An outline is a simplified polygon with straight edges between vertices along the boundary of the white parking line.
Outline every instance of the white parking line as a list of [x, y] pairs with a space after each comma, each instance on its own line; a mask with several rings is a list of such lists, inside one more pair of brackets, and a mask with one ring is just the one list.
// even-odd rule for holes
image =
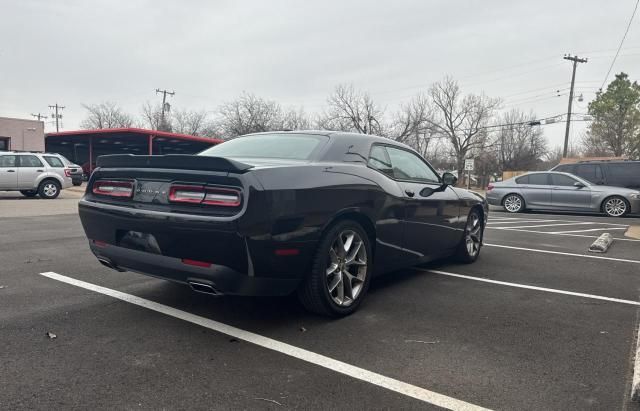
[[574, 253], [563, 252], [548, 250], [527, 248], [521, 247], [503, 245], [487, 243], [483, 243], [484, 246], [496, 247], [510, 249], [543, 253], [562, 255], [569, 256], [586, 258], [606, 260], [622, 262], [626, 262], [640, 264], [640, 260], [625, 259], [609, 257], [589, 255]]
[[556, 226], [577, 225], [589, 225], [592, 223], [586, 222], [575, 222], [571, 223], [561, 223], [547, 224], [535, 225], [521, 226], [511, 227], [513, 226], [505, 227], [495, 227], [493, 228], [500, 229], [504, 229], [506, 230], [514, 228], [517, 229], [528, 228], [549, 227]]
[[[598, 238], [598, 236], [587, 235], [573, 234], [568, 234], [556, 232], [550, 232], [531, 230], [511, 229], [507, 230], [503, 230], [499, 227], [492, 227], [488, 226], [485, 228], [494, 229], [498, 229], [502, 231], [508, 231], [521, 232], [539, 234], [555, 235], [564, 236], [576, 237], [587, 238]], [[640, 242], [639, 238], [637, 239], [614, 237], [615, 240], [636, 242]]]
[[640, 302], [637, 301], [621, 299], [596, 295], [549, 288], [528, 285], [501, 281], [478, 277], [470, 276], [435, 270], [419, 270], [441, 275], [488, 283], [512, 287], [527, 289], [552, 293], [568, 295], [592, 299], [613, 302], [630, 305], [640, 306]]
[[539, 220], [535, 219], [533, 220], [514, 220], [498, 221], [494, 222], [493, 220], [488, 220], [488, 223], [492, 225], [499, 224], [515, 224], [537, 222], [552, 222], [561, 221], [559, 220]]
[[288, 344], [200, 316], [146, 299], [72, 278], [52, 272], [40, 273], [46, 277], [108, 296], [197, 325], [222, 333], [254, 344], [351, 377], [395, 392], [428, 403], [451, 410], [486, 410], [485, 408], [413, 385], [373, 372]]
[[552, 232], [552, 234], [560, 234], [568, 233], [587, 232], [600, 231], [607, 230], [625, 230], [628, 228], [624, 227], [604, 227], [602, 228], [597, 228], [580, 230], [562, 231], [556, 232]]

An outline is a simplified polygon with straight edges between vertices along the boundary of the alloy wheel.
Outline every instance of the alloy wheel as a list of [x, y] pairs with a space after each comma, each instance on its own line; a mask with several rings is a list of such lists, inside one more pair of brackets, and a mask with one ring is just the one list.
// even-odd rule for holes
[[46, 183], [43, 189], [44, 194], [48, 197], [50, 197], [54, 196], [57, 192], [58, 190], [56, 185], [52, 183]]
[[481, 225], [481, 218], [474, 212], [469, 215], [465, 230], [465, 243], [468, 253], [470, 257], [475, 257], [479, 252], [481, 244], [481, 238], [482, 234]]
[[367, 253], [365, 245], [361, 237], [357, 232], [350, 230], [343, 230], [336, 238], [329, 250], [329, 254], [328, 265], [326, 269], [326, 281], [329, 293], [333, 301], [339, 306], [346, 307], [351, 305], [359, 296], [363, 288], [366, 279], [367, 271]]
[[509, 195], [504, 201], [504, 207], [507, 211], [512, 212], [519, 212], [522, 207], [522, 201], [520, 197], [516, 195]]
[[622, 198], [615, 197], [608, 200], [605, 204], [605, 211], [608, 215], [612, 216], [617, 217], [624, 215], [627, 209], [626, 203]]

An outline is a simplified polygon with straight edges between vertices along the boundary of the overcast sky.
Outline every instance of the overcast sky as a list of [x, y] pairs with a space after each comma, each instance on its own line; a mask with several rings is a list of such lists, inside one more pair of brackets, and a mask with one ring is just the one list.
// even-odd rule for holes
[[[458, 79], [465, 92], [481, 92], [504, 99], [504, 108], [517, 107], [544, 117], [566, 112], [571, 63], [562, 59], [566, 52], [589, 58], [589, 63], [578, 65], [577, 92], [585, 95], [585, 101], [575, 103], [573, 112], [583, 112], [603, 80], [635, 4], [635, 0], [515, 1], [418, 1], [325, 0], [319, 1], [217, 1], [119, 0], [97, 1], [70, 0], [0, 0], [3, 18], [0, 27], [0, 116], [24, 117], [36, 112], [49, 113], [48, 104], [64, 104], [64, 130], [76, 129], [85, 114], [81, 105], [113, 100], [137, 116], [144, 101], [160, 101], [153, 91], [158, 87], [177, 91], [170, 101], [174, 108], [215, 110], [218, 105], [246, 91], [312, 112], [321, 110], [328, 94], [338, 83], [353, 83], [356, 87], [369, 91], [376, 101], [392, 113], [399, 104], [448, 74]], [[613, 72], [625, 71], [634, 79], [640, 78], [640, 15], [635, 20]], [[543, 126], [552, 145], [560, 144], [564, 134], [563, 124]], [[577, 139], [585, 123], [576, 123], [571, 136]]]

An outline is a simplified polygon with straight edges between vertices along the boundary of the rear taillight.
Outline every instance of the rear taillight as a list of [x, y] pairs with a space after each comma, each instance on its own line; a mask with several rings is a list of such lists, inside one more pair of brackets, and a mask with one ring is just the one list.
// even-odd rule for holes
[[93, 194], [109, 196], [116, 197], [132, 197], [134, 185], [132, 181], [121, 181], [101, 180], [97, 180], [93, 185], [92, 190]]
[[66, 177], [70, 177], [71, 175], [71, 170], [66, 168], [64, 169], [64, 173]]
[[229, 188], [186, 185], [172, 185], [169, 191], [169, 201], [176, 203], [188, 203], [232, 207], [240, 206], [241, 201], [241, 194], [239, 190]]
[[494, 187], [495, 186], [491, 184], [490, 183], [487, 187], [486, 191], [491, 191]]

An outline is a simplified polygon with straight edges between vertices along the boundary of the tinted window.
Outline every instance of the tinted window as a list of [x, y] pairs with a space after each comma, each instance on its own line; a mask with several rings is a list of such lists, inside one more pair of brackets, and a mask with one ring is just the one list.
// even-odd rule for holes
[[573, 165], [560, 165], [554, 169], [554, 171], [563, 172], [573, 173]]
[[528, 184], [529, 180], [529, 176], [528, 175], [524, 175], [526, 176], [522, 176], [515, 179], [517, 180], [515, 180], [517, 184]]
[[583, 164], [576, 167], [574, 174], [575, 174], [591, 182], [597, 182], [602, 180], [602, 176], [601, 167], [596, 164]]
[[371, 152], [368, 161], [368, 165], [373, 168], [393, 178], [393, 169], [388, 156], [387, 151], [384, 146], [374, 145], [371, 150]]
[[0, 167], [15, 167], [15, 156], [11, 155], [2, 155], [4, 156], [0, 156]]
[[35, 156], [31, 155], [20, 155], [22, 156], [18, 156], [19, 160], [19, 166], [22, 167], [42, 167], [43, 165], [41, 161]]
[[266, 134], [256, 136], [236, 138], [210, 148], [198, 154], [204, 156], [212, 156], [244, 158], [266, 158], [283, 159], [306, 160], [310, 159], [312, 153], [328, 140], [326, 136], [295, 134]]
[[574, 179], [565, 175], [559, 174], [551, 174], [552, 185], [559, 186], [573, 186], [575, 182], [577, 182], [578, 181]]
[[63, 162], [58, 158], [53, 156], [44, 156], [45, 161], [52, 167], [59, 168], [63, 168], [64, 166]]
[[391, 147], [387, 147], [387, 151], [393, 168], [393, 174], [395, 178], [402, 180], [407, 180], [423, 182], [430, 182], [439, 183], [439, 179], [436, 173], [418, 156], [408, 151]]
[[538, 174], [531, 174], [528, 176], [529, 180], [528, 184], [533, 185], [547, 185], [549, 184], [548, 179], [548, 174], [544, 173], [540, 173]]
[[618, 178], [626, 180], [635, 179], [640, 179], [640, 163], [630, 163], [626, 164], [608, 164], [608, 173], [611, 177]]

